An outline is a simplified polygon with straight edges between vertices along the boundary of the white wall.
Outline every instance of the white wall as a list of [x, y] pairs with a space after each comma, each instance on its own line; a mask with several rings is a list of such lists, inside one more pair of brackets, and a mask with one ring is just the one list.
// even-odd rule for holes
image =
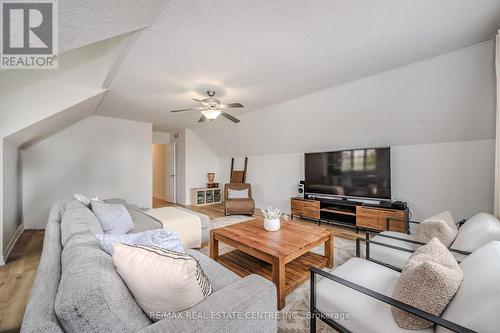
[[51, 204], [60, 199], [70, 199], [73, 193], [78, 192], [103, 198], [120, 197], [141, 206], [151, 207], [152, 185], [152, 156], [151, 152], [152, 124], [97, 116], [92, 116], [22, 151], [23, 199], [23, 215], [26, 230], [44, 228]]
[[[478, 212], [493, 212], [493, 164], [494, 140], [489, 140], [478, 141], [399, 146], [395, 146], [391, 148], [392, 198], [408, 201], [414, 217], [418, 219], [449, 209], [457, 219], [469, 217]], [[258, 155], [249, 156], [248, 164], [247, 181], [252, 184], [253, 195], [258, 208], [265, 208], [269, 206], [290, 210], [290, 197], [296, 195], [296, 187], [299, 181], [304, 179], [304, 166], [303, 153], [292, 153], [288, 154]], [[230, 158], [221, 158], [220, 163], [220, 171], [223, 175], [230, 175]], [[223, 181], [228, 181], [228, 176]]]
[[167, 144], [171, 142], [171, 134], [168, 132], [162, 132], [154, 131], [153, 134], [153, 143], [160, 144]]
[[13, 247], [16, 236], [16, 232], [20, 227], [22, 223], [22, 193], [20, 152], [16, 145], [9, 141], [4, 139], [2, 144], [3, 150], [3, 197], [0, 206], [2, 214], [0, 217], [3, 226], [2, 231], [0, 253], [1, 258], [0, 263], [4, 264], [6, 259]]
[[[290, 197], [296, 196], [296, 187], [299, 181], [304, 179], [304, 157], [303, 153], [289, 153], [287, 154], [259, 155], [253, 155], [248, 157], [248, 161], [246, 182], [252, 184], [252, 194], [258, 208], [276, 207], [290, 211]], [[221, 184], [228, 183], [231, 167], [231, 158], [221, 158], [220, 163]], [[241, 157], [235, 157], [235, 170], [243, 170], [244, 159]]]
[[2, 252], [5, 256], [7, 248], [14, 236], [16, 231], [22, 223], [22, 189], [21, 180], [19, 150], [14, 144], [9, 141], [4, 139], [3, 142], [3, 152], [4, 156], [3, 165], [3, 221]]
[[467, 218], [479, 212], [493, 213], [494, 170], [494, 140], [479, 141], [461, 142], [393, 147], [392, 152], [392, 191], [394, 199], [402, 199], [409, 202], [412, 211], [417, 219], [424, 218], [449, 208], [456, 218]]
[[190, 188], [205, 187], [207, 182], [207, 173], [214, 172], [216, 176], [215, 182], [217, 182], [219, 178], [219, 162], [218, 158], [212, 150], [190, 129], [186, 129], [185, 134], [185, 166], [186, 170], [185, 191], [186, 194], [185, 199], [185, 204], [190, 204]]

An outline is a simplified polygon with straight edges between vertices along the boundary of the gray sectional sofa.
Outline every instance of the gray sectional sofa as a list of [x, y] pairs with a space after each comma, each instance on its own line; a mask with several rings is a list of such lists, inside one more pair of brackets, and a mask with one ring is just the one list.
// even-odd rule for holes
[[[111, 257], [101, 250], [94, 235], [102, 232], [100, 225], [92, 211], [78, 201], [58, 202], [52, 207], [46, 229], [43, 251], [22, 324], [21, 332], [138, 332], [145, 333], [170, 332], [277, 332], [277, 321], [274, 315], [276, 310], [276, 292], [274, 284], [259, 276], [253, 275], [241, 278], [206, 256], [195, 250], [187, 252], [197, 258], [213, 285], [214, 293], [200, 303], [185, 311], [173, 314], [157, 322], [153, 323], [137, 304], [115, 269]], [[133, 206], [127, 205], [135, 224], [134, 232], [160, 227], [154, 219], [148, 219], [146, 215], [139, 213]]]

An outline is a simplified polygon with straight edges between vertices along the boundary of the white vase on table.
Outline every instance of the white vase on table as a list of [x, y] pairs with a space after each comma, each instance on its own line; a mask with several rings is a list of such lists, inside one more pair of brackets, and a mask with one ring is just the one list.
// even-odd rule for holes
[[280, 219], [269, 219], [265, 218], [264, 221], [264, 229], [267, 231], [278, 231], [280, 228]]

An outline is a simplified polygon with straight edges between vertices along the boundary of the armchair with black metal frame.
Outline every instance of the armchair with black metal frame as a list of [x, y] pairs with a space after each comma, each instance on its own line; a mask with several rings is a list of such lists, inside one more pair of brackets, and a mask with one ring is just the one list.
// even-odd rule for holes
[[[448, 329], [454, 332], [465, 333], [473, 333], [475, 331], [424, 311], [380, 293], [352, 282], [328, 272], [323, 271], [316, 268], [310, 268], [310, 283], [311, 287], [310, 294], [310, 321], [311, 333], [316, 333], [316, 319], [320, 319], [333, 328], [342, 333], [353, 333], [353, 332], [317, 308], [316, 301], [316, 275], [319, 275], [327, 279], [387, 304], [429, 321], [437, 325]], [[365, 259], [388, 268], [401, 273], [401, 268], [396, 267], [387, 263], [381, 262], [370, 257], [370, 244], [374, 244], [390, 248], [391, 249], [413, 253], [415, 251], [396, 246], [382, 243], [363, 238], [356, 238], [356, 257], [361, 259], [361, 242], [365, 242]]]
[[316, 283], [316, 276], [319, 275], [332, 281], [340, 284], [349, 288], [397, 308], [429, 321], [437, 325], [458, 333], [474, 333], [475, 331], [468, 328], [421, 310], [412, 306], [382, 294], [329, 273], [315, 268], [311, 268], [310, 281], [311, 286], [310, 295], [310, 333], [316, 333], [316, 320], [319, 319], [323, 321], [331, 327], [342, 333], [355, 333], [326, 314], [316, 307], [316, 291], [315, 287]]
[[[408, 250], [414, 250], [425, 243], [416, 240], [412, 233], [404, 233], [389, 231], [378, 233], [367, 231], [366, 234], [366, 239], [374, 241], [372, 253], [375, 258], [386, 263], [390, 263], [394, 266], [401, 268], [408, 258], [411, 251], [405, 251]], [[462, 260], [472, 252], [463, 249], [454, 247], [454, 243], [452, 243], [448, 249], [452, 252], [453, 256], [458, 260]], [[388, 230], [390, 230], [392, 221], [400, 221], [400, 219], [394, 218], [387, 218], [386, 223]], [[410, 220], [408, 224], [420, 225], [422, 222]], [[394, 246], [401, 251], [392, 251], [391, 246]], [[377, 246], [382, 244], [387, 245], [392, 245], [390, 246]], [[463, 224], [462, 221], [456, 224]]]

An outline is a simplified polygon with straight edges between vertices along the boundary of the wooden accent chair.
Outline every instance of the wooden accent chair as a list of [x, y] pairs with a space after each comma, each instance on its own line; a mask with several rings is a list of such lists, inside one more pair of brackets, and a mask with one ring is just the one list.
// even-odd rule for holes
[[[225, 184], [224, 191], [224, 209], [225, 215], [239, 214], [252, 215], [255, 211], [255, 203], [252, 197], [251, 185], [247, 183], [229, 183]], [[248, 196], [240, 198], [241, 197], [233, 198], [229, 198], [229, 190], [233, 190], [240, 191], [248, 190]]]

